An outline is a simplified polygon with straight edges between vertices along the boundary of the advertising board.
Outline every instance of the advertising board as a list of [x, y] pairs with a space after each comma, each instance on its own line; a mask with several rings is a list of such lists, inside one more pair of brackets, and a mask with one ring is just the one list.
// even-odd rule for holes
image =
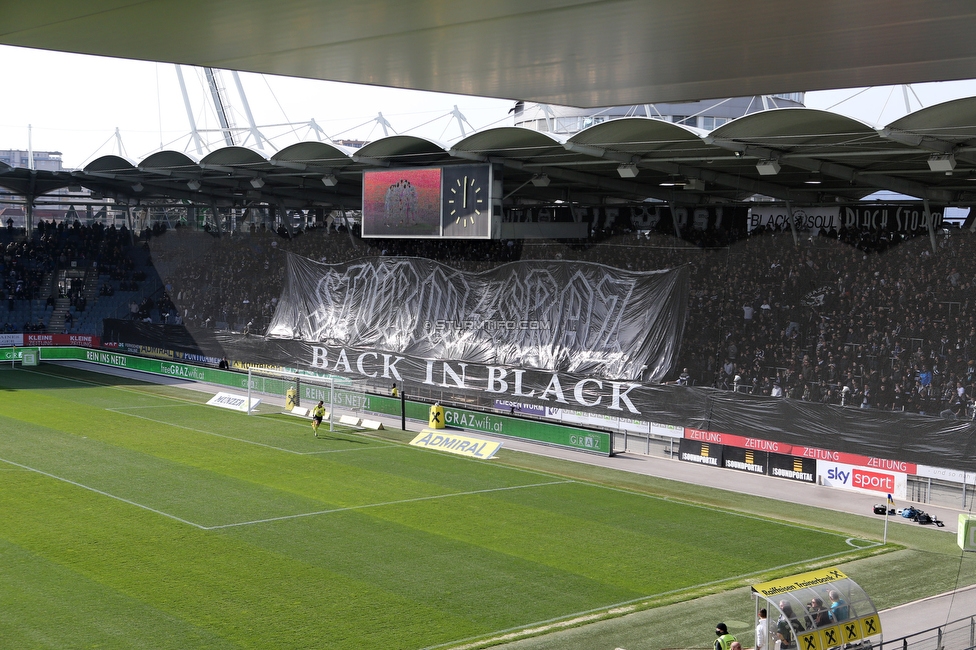
[[890, 494], [896, 499], [907, 499], [907, 475], [903, 473], [878, 470], [873, 468], [853, 465], [823, 460], [817, 460], [817, 473], [823, 485], [845, 489], [882, 496]]

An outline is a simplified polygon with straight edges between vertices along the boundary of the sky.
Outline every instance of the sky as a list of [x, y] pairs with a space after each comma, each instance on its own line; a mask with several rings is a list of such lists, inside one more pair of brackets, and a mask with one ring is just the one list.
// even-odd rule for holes
[[[79, 168], [103, 154], [120, 154], [136, 163], [160, 149], [181, 151], [196, 159], [201, 158], [190, 137], [190, 123], [174, 65], [0, 46], [0, 65], [4, 98], [0, 115], [0, 148], [60, 152], [66, 168]], [[267, 156], [295, 142], [319, 138], [366, 140], [379, 138], [385, 133], [377, 119], [380, 112], [389, 124], [388, 132], [423, 136], [448, 145], [462, 138], [462, 131], [451, 113], [456, 108], [466, 118], [465, 132], [512, 124], [512, 101], [245, 73], [239, 75], [254, 120], [270, 143], [262, 151]], [[807, 107], [831, 110], [882, 127], [906, 114], [906, 94], [910, 110], [976, 94], [976, 80], [812, 92], [805, 94]], [[202, 68], [181, 66], [196, 126], [215, 147], [224, 146]], [[244, 102], [240, 99], [232, 73], [224, 71], [218, 73], [231, 107], [231, 121], [237, 126], [247, 126]], [[325, 135], [318, 135], [310, 125], [312, 119]], [[242, 144], [255, 147], [253, 138]]]

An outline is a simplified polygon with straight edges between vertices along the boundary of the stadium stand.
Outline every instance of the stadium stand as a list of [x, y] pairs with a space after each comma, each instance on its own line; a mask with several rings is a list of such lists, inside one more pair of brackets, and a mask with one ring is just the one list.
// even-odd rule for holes
[[849, 231], [805, 235], [796, 243], [789, 231], [759, 229], [752, 232], [729, 231], [680, 240], [662, 233], [601, 229], [587, 243], [548, 241], [493, 241], [487, 242], [362, 239], [342, 228], [320, 228], [285, 236], [265, 229], [219, 237], [206, 232], [160, 227], [140, 235], [141, 246], [127, 230], [75, 224], [42, 223], [29, 240], [21, 230], [3, 233], [1, 324], [6, 332], [43, 328], [49, 331], [100, 333], [104, 318], [126, 318], [154, 324], [186, 324], [194, 328], [262, 334], [274, 312], [283, 285], [285, 251], [332, 264], [369, 256], [420, 256], [475, 272], [518, 259], [554, 259], [596, 262], [639, 272], [688, 264], [691, 271], [691, 298], [682, 349], [671, 382], [687, 367], [691, 385], [856, 407], [904, 411], [943, 417], [972, 417], [976, 378], [976, 313], [969, 297], [976, 278], [976, 234], [948, 226], [939, 232], [935, 255], [927, 231], [911, 235]]

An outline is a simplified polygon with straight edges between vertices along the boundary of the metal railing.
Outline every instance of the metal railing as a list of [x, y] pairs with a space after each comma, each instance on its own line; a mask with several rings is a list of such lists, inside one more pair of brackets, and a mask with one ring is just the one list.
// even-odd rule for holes
[[887, 640], [876, 646], [874, 650], [970, 650], [976, 646], [976, 616], [970, 616], [894, 640]]

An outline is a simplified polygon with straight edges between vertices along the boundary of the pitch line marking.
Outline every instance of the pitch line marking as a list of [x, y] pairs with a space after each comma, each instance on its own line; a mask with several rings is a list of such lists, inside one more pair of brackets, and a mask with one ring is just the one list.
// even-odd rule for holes
[[[154, 399], [174, 401], [190, 405], [205, 406], [205, 402], [200, 402], [184, 398], [171, 396], [162, 394], [156, 394], [146, 390], [139, 390], [132, 388], [127, 388], [107, 383], [103, 383], [66, 376], [33, 370], [27, 370], [26, 372], [51, 378], [94, 386]], [[157, 384], [150, 382], [144, 382], [145, 386], [149, 388], [157, 387], [164, 388], [171, 386], [170, 384]], [[83, 372], [94, 373], [98, 374], [97, 371], [81, 369]], [[182, 389], [178, 386], [175, 387], [182, 390], [191, 390], [189, 389]]]
[[16, 467], [48, 477], [98, 494], [136, 507], [177, 521], [194, 527], [203, 530], [208, 530], [205, 526], [189, 521], [168, 513], [139, 503], [95, 488], [87, 485], [31, 467], [5, 459], [0, 458], [0, 462], [7, 463]]
[[287, 453], [299, 455], [304, 455], [304, 452], [300, 452], [267, 444], [217, 433], [159, 420], [125, 412], [115, 408], [109, 408], [104, 410], [106, 410], [131, 417], [195, 432], [253, 445], [267, 448]]
[[[180, 402], [180, 404], [168, 404], [107, 408], [105, 410], [183, 429], [236, 441], [260, 446], [297, 455], [315, 455], [323, 453], [332, 453], [340, 451], [364, 451], [377, 448], [397, 447], [400, 445], [392, 444], [374, 446], [361, 450], [324, 450], [309, 452], [296, 451], [216, 433], [197, 429], [133, 414], [124, 411], [134, 409], [165, 408], [193, 406], [207, 408], [205, 403], [167, 395], [158, 395], [145, 391], [124, 388], [107, 384], [33, 370], [26, 371], [50, 378], [60, 379], [97, 387], [105, 388], [156, 399]], [[353, 435], [359, 437], [372, 438], [359, 432], [351, 431], [347, 432], [343, 431], [342, 435]], [[287, 422], [286, 424], [302, 426], [299, 422]], [[149, 383], [148, 387], [156, 387], [156, 384]], [[257, 417], [264, 417], [258, 413]]]
[[337, 508], [319, 511], [282, 516], [250, 521], [212, 526], [204, 528], [208, 530], [212, 530], [236, 527], [294, 519], [327, 514], [410, 503], [481, 494], [529, 488], [541, 487], [576, 482], [571, 480], [558, 481], [494, 488], [421, 497], [377, 503]]
[[[161, 424], [230, 440], [263, 447], [296, 455], [314, 455], [328, 453], [333, 453], [355, 451], [366, 451], [391, 447], [396, 447], [396, 445], [389, 444], [385, 445], [375, 445], [362, 449], [348, 448], [350, 449], [320, 450], [308, 452], [289, 449], [276, 446], [199, 429], [188, 427], [187, 426], [125, 412], [120, 408], [107, 408], [106, 410], [120, 414]], [[156, 407], [134, 407], [137, 408], [158, 408]]]
[[133, 406], [125, 407], [115, 407], [107, 410], [117, 411], [122, 411], [138, 409], [153, 409], [176, 408], [185, 408], [191, 406], [199, 406], [194, 403], [187, 403], [185, 404], [174, 404], [152, 405]]
[[[315, 455], [339, 453], [354, 452], [363, 452], [377, 449], [398, 448], [398, 445], [390, 444], [386, 444], [384, 445], [374, 445], [364, 448], [329, 449], [305, 452], [295, 452], [304, 455]], [[323, 436], [319, 436], [320, 439]]]

